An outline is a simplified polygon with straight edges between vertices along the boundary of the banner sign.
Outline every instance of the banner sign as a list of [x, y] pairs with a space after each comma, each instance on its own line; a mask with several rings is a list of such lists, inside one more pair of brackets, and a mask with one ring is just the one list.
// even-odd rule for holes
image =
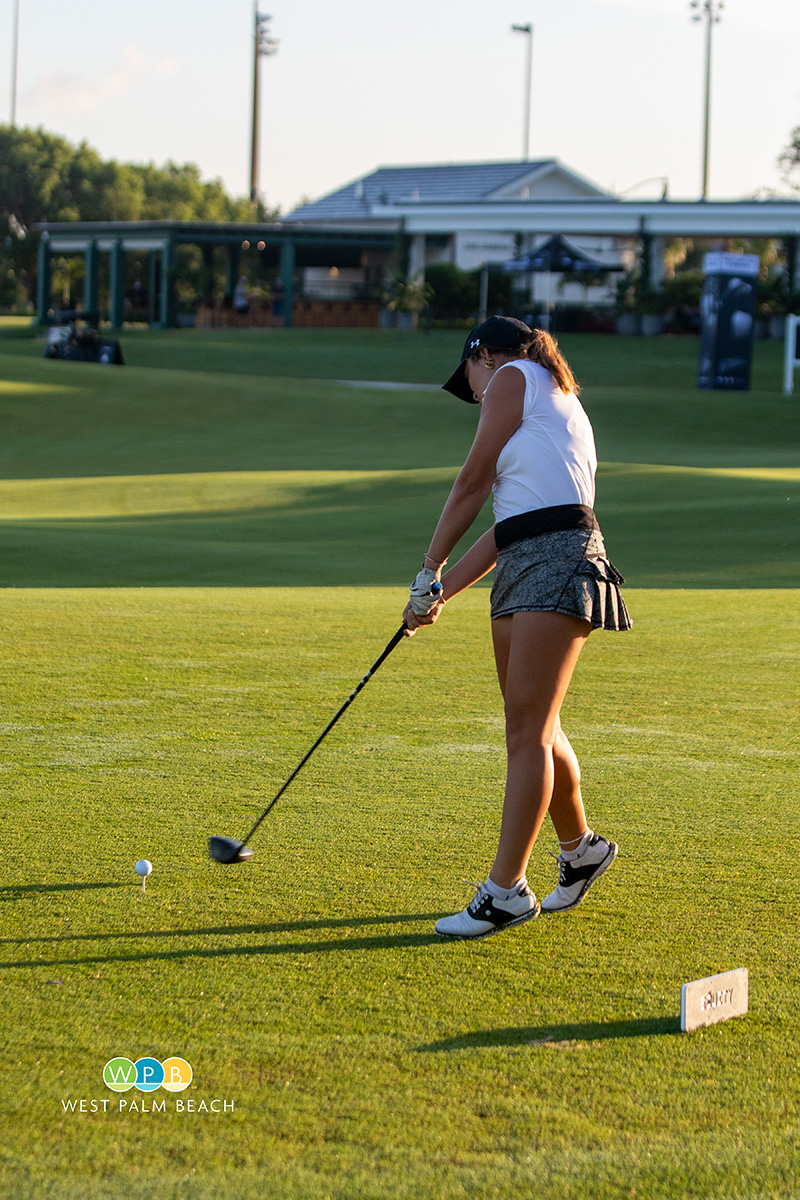
[[759, 255], [714, 252], [704, 255], [705, 280], [701, 300], [701, 338], [698, 389], [749, 390], [751, 373], [756, 305], [756, 289], [760, 263]]

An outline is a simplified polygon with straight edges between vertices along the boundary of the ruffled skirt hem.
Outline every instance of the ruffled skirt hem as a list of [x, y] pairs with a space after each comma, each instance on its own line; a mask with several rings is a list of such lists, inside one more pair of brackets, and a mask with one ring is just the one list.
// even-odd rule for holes
[[543, 534], [514, 543], [499, 552], [492, 595], [491, 613], [493, 619], [522, 611], [557, 611], [591, 623], [593, 629], [624, 631], [633, 627], [620, 587], [624, 579], [605, 554], [605, 547], [599, 530], [578, 529]]

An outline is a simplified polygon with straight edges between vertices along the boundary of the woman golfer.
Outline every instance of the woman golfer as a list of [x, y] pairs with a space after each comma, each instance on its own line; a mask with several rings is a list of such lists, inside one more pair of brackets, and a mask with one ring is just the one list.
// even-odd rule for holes
[[[617, 845], [588, 828], [580, 787], [580, 770], [576, 755], [560, 724], [560, 710], [582, 647], [593, 628], [624, 630], [632, 625], [618, 586], [625, 581], [608, 560], [594, 512], [596, 453], [591, 425], [579, 401], [577, 384], [553, 337], [513, 319], [494, 315], [469, 333], [459, 366], [443, 386], [455, 396], [482, 406], [475, 440], [442, 512], [404, 614], [409, 634], [436, 621], [445, 603], [497, 567], [491, 597], [493, 645], [506, 722], [507, 774], [499, 846], [487, 879], [464, 910], [437, 922], [436, 932], [462, 938], [480, 938], [530, 920], [541, 912], [564, 912], [576, 907], [617, 856]], [[558, 886], [539, 904], [525, 879], [528, 861], [545, 816], [549, 811], [560, 843]], [[491, 491], [496, 522], [449, 571], [441, 573], [451, 551], [474, 521]]]

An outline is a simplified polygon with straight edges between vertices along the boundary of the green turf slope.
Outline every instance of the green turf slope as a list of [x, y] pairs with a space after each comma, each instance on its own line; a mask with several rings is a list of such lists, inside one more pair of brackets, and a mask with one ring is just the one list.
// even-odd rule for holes
[[[199, 369], [228, 361], [214, 337], [187, 342], [196, 348], [197, 369], [136, 366], [113, 370], [22, 356], [17, 350], [41, 343], [0, 336], [0, 416], [8, 435], [0, 445], [0, 583], [6, 586], [238, 585], [309, 586], [349, 584], [369, 565], [369, 583], [406, 584], [475, 430], [476, 410], [435, 390], [365, 388], [319, 378], [261, 374], [270, 342], [250, 337], [249, 375]], [[601, 463], [597, 508], [612, 556], [632, 586], [798, 586], [798, 403], [773, 389], [744, 393], [698, 393], [691, 385], [694, 341], [627, 344], [625, 339], [575, 338], [574, 349], [586, 382], [584, 399], [595, 426]], [[345, 351], [352, 355], [350, 375], [383, 373], [390, 381], [409, 368], [408, 341], [384, 337], [380, 362], [374, 339], [312, 342], [300, 331], [295, 370], [344, 370]], [[142, 335], [140, 357], [157, 358], [171, 348], [182, 363], [188, 351], [176, 339]], [[434, 379], [444, 334], [433, 340], [417, 335], [415, 358]], [[618, 349], [618, 385], [610, 384], [609, 343]]]

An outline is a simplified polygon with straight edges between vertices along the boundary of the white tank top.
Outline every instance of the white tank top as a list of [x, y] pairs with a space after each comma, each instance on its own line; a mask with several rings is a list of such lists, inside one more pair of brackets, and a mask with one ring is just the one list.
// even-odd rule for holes
[[586, 414], [576, 395], [563, 393], [548, 370], [536, 363], [518, 359], [499, 368], [519, 370], [526, 380], [522, 423], [499, 453], [493, 490], [493, 508], [496, 522], [535, 509], [567, 504], [594, 505], [597, 461], [593, 430]]

